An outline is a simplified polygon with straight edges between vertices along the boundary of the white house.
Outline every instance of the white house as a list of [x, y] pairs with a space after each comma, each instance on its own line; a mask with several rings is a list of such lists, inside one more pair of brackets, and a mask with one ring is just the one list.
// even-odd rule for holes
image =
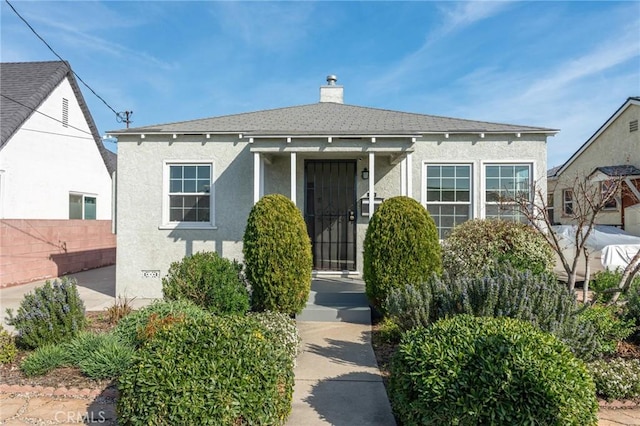
[[597, 218], [597, 223], [601, 225], [612, 225], [622, 228], [631, 233], [640, 236], [640, 133], [639, 129], [640, 111], [640, 97], [629, 97], [564, 164], [548, 172], [548, 199], [553, 207], [554, 222], [562, 224], [571, 224], [574, 199], [573, 189], [576, 179], [588, 179], [597, 184], [606, 192], [609, 181], [620, 179], [624, 181], [619, 192]]
[[499, 192], [510, 189], [528, 190], [533, 181], [545, 182], [547, 137], [557, 133], [553, 129], [467, 120], [369, 108], [344, 104], [343, 87], [336, 84], [336, 76], [328, 76], [326, 85], [320, 87], [320, 103], [173, 123], [110, 131], [119, 141], [117, 293], [126, 296], [161, 297], [161, 279], [172, 262], [197, 251], [214, 250], [224, 257], [242, 260], [242, 240], [247, 217], [253, 204], [264, 194], [281, 193], [290, 197], [304, 215], [313, 247], [315, 274], [359, 274], [362, 269], [362, 248], [371, 206], [393, 196], [407, 195], [418, 200], [428, 208], [443, 238], [454, 225], [470, 219], [505, 215], [498, 206]]
[[0, 63], [0, 117], [1, 121], [0, 158], [0, 218], [2, 226], [1, 256], [2, 260], [1, 285], [7, 285], [54, 276], [115, 262], [115, 238], [111, 232], [113, 177], [117, 156], [104, 148], [95, 125], [69, 64], [62, 61], [47, 62]]

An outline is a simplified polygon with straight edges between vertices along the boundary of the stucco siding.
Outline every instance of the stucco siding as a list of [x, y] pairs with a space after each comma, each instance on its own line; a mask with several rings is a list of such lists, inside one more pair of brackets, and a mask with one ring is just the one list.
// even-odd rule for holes
[[[595, 139], [562, 172], [558, 177], [554, 197], [556, 209], [555, 220], [563, 224], [571, 224], [571, 218], [563, 214], [562, 207], [562, 190], [573, 187], [576, 179], [586, 179], [597, 167], [621, 165], [633, 165], [640, 168], [640, 131], [630, 132], [629, 124], [631, 120], [640, 120], [640, 106], [631, 104]], [[621, 225], [622, 221], [620, 205], [616, 210], [603, 211], [598, 218], [598, 224], [615, 225]]]
[[[69, 219], [69, 193], [74, 192], [91, 196], [96, 198], [96, 220], [110, 220], [112, 215], [111, 200], [112, 194], [111, 179], [68, 80], [64, 79], [41, 105], [24, 123], [2, 149], [0, 156], [1, 185], [0, 192], [0, 217], [8, 219]], [[68, 99], [68, 127], [50, 118], [62, 119], [62, 98]]]

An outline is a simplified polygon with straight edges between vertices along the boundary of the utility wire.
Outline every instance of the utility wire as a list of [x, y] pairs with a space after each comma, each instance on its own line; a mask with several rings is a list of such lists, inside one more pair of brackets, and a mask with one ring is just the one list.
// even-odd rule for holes
[[[56, 118], [37, 110], [37, 109], [31, 107], [4, 94], [0, 94], [0, 96], [18, 104], [32, 111], [42, 115], [64, 125], [66, 124], [63, 121], [59, 120]], [[70, 124], [65, 125], [70, 128], [74, 129], [87, 134], [93, 137], [93, 134], [82, 129], [76, 127]]]
[[[10, 6], [13, 11], [27, 26], [47, 47], [52, 53], [62, 61], [65, 61], [45, 40], [44, 38], [40, 36], [32, 26], [28, 23], [26, 19], [22, 17], [19, 13], [9, 1], [9, 0], [4, 1]], [[121, 119], [120, 114], [113, 108], [99, 95], [72, 69], [70, 69], [74, 76], [86, 87], [99, 99], [116, 115], [118, 121]]]

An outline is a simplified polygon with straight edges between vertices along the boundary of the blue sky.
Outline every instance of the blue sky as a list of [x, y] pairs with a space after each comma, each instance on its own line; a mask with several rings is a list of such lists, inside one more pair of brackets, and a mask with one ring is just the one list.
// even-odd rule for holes
[[[12, 0], [12, 4], [93, 89], [117, 111], [133, 110], [133, 127], [317, 102], [319, 88], [328, 74], [336, 74], [345, 91], [345, 102], [350, 104], [437, 115], [561, 129], [548, 143], [548, 167], [561, 164], [606, 121], [629, 96], [640, 96], [640, 2], [191, 2], [139, 1], [45, 2]], [[3, 62], [57, 60], [3, 2], [1, 8], [0, 58]], [[124, 127], [104, 104], [83, 87], [84, 94], [101, 134]], [[108, 142], [107, 147], [115, 151], [116, 145]]]

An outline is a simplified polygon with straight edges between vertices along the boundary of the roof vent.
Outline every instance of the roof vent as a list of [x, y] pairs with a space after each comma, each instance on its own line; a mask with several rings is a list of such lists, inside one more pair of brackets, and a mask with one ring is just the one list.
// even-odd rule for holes
[[343, 87], [336, 85], [337, 79], [336, 75], [328, 75], [326, 79], [328, 85], [320, 86], [320, 102], [344, 103], [344, 96]]

